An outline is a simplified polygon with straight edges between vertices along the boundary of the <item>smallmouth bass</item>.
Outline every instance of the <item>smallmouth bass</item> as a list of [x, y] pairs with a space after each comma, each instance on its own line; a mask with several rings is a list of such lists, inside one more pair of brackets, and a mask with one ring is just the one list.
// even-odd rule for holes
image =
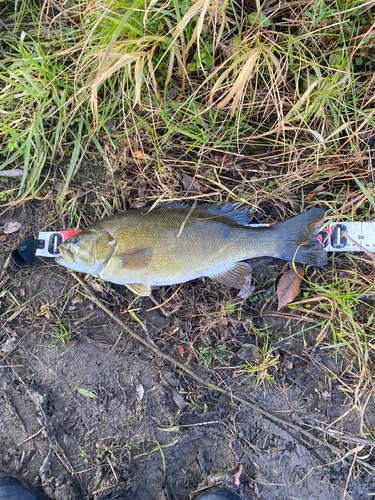
[[269, 256], [321, 267], [327, 263], [327, 254], [316, 238], [322, 225], [325, 211], [322, 207], [313, 209], [269, 227], [256, 228], [247, 226], [251, 219], [247, 208], [236, 209], [239, 205], [227, 203], [223, 205], [211, 204], [203, 205], [192, 208], [176, 204], [151, 210], [129, 210], [98, 221], [59, 245], [61, 255], [55, 259], [60, 264], [74, 271], [86, 273], [117, 284], [124, 284], [137, 295], [150, 296], [152, 286], [172, 285], [203, 277], [209, 277], [217, 282], [240, 290], [240, 296], [245, 297], [251, 293], [251, 267], [242, 261], [256, 257]]

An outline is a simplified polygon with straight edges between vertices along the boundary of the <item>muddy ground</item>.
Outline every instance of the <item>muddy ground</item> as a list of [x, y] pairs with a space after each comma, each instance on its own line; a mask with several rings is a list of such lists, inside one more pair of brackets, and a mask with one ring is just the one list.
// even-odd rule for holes
[[[367, 392], [356, 396], [350, 389], [358, 374], [352, 360], [325, 347], [331, 343], [330, 331], [322, 333], [317, 316], [307, 317], [292, 311], [276, 313], [275, 282], [285, 262], [269, 258], [254, 260], [255, 296], [247, 301], [241, 301], [234, 291], [206, 280], [198, 280], [176, 287], [154, 289], [153, 296], [158, 304], [170, 300], [163, 308], [146, 312], [156, 305], [149, 298], [136, 301], [125, 287], [100, 284], [93, 293], [138, 334], [145, 332], [127, 310], [131, 309], [147, 327], [148, 335], [161, 351], [185, 363], [198, 375], [274, 415], [310, 432], [325, 442], [321, 446], [299, 432], [274, 421], [220, 393], [203, 387], [188, 375], [149, 351], [133, 339], [89, 299], [71, 274], [51, 260], [37, 258], [34, 267], [19, 270], [10, 260], [5, 265], [1, 291], [0, 420], [0, 472], [13, 472], [23, 479], [41, 499], [185, 500], [214, 483], [233, 485], [239, 461], [244, 469], [236, 489], [246, 498], [269, 500], [314, 498], [324, 500], [363, 499], [375, 494], [375, 484], [372, 472], [352, 461], [357, 455], [371, 462], [371, 448], [333, 439], [321, 431], [331, 426], [349, 436], [358, 436], [363, 428], [375, 429], [374, 401]], [[8, 236], [2, 244], [2, 267], [14, 245], [44, 228], [51, 230], [46, 221], [49, 209], [46, 203], [30, 201], [3, 214], [1, 222], [18, 219], [22, 224], [20, 231]], [[250, 376], [243, 368], [246, 362], [259, 361], [262, 349], [266, 352], [272, 346], [275, 361], [266, 372], [275, 382], [267, 384]], [[338, 446], [348, 457], [343, 461], [329, 446]], [[365, 411], [355, 403], [365, 400]], [[62, 221], [55, 220], [56, 229]]]

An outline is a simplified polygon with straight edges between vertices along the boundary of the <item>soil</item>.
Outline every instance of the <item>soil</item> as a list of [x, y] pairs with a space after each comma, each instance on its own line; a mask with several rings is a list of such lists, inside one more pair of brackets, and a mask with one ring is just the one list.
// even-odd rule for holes
[[[102, 283], [94, 285], [95, 294], [138, 334], [145, 335], [139, 323], [127, 312], [130, 308], [147, 327], [147, 334], [161, 351], [184, 363], [204, 379], [233, 393], [287, 422], [291, 422], [319, 437], [325, 444], [319, 445], [304, 435], [238, 403], [231, 398], [202, 386], [187, 374], [149, 351], [133, 339], [87, 297], [71, 274], [50, 260], [37, 258], [33, 267], [19, 270], [9, 260], [5, 267], [7, 281], [2, 290], [10, 290], [20, 305], [16, 307], [9, 294], [0, 295], [2, 320], [0, 366], [0, 471], [16, 474], [42, 499], [180, 500], [189, 499], [212, 484], [224, 484], [236, 489], [245, 499], [256, 498], [271, 500], [316, 498], [322, 500], [361, 499], [375, 493], [375, 481], [368, 469], [353, 462], [357, 455], [369, 459], [372, 448], [336, 440], [321, 431], [331, 426], [349, 436], [358, 436], [363, 428], [375, 429], [374, 400], [369, 398], [365, 413], [352, 402], [356, 396], [349, 391], [351, 377], [357, 376], [352, 362], [339, 352], [324, 348], [330, 332], [322, 333], [317, 321], [286, 312], [277, 313], [274, 297], [275, 281], [285, 262], [269, 258], [252, 261], [255, 285], [254, 299], [246, 301], [239, 300], [235, 292], [205, 279], [174, 287], [155, 289], [153, 295], [159, 305], [170, 299], [162, 308], [151, 310], [156, 305], [149, 298], [135, 301], [134, 295], [124, 287]], [[2, 256], [5, 261], [14, 245], [40, 230], [49, 208], [39, 202], [27, 202], [17, 210], [2, 216], [4, 220], [20, 220], [23, 225], [18, 234], [8, 235]], [[266, 337], [277, 361], [267, 372], [275, 383], [258, 382], [244, 370], [245, 363], [254, 361], [265, 344]], [[333, 444], [349, 454], [343, 461], [329, 446]], [[251, 325], [264, 330], [264, 337], [255, 334]]]

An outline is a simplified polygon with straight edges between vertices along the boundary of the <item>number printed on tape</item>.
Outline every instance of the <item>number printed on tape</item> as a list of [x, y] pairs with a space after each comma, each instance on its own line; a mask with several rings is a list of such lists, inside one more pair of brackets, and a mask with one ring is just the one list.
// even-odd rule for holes
[[375, 222], [339, 222], [337, 223], [331, 223], [324, 227], [320, 233], [321, 236], [325, 231], [328, 235], [325, 240], [322, 237], [322, 243], [327, 251], [363, 251], [362, 248], [371, 251], [375, 251]]

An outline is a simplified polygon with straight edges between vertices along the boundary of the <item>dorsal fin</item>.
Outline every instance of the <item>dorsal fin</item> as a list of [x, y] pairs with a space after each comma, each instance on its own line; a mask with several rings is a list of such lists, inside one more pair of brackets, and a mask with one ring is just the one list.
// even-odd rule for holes
[[250, 223], [253, 218], [253, 216], [249, 213], [250, 207], [242, 205], [244, 204], [240, 202], [235, 203], [231, 203], [227, 203], [217, 204], [207, 204], [201, 205], [196, 207], [196, 210], [200, 210], [215, 215], [219, 216], [223, 216], [230, 219], [240, 225], [246, 225]]
[[[248, 206], [243, 206], [242, 202], [231, 203], [217, 203], [197, 205], [195, 209], [197, 211], [202, 211], [214, 215], [227, 217], [239, 225], [247, 225], [252, 221], [253, 217], [250, 213], [251, 208]], [[159, 209], [169, 209], [171, 208], [176, 209], [180, 208], [182, 209], [191, 208], [191, 205], [185, 202], [172, 202], [165, 205], [156, 207]]]
[[162, 205], [159, 205], [154, 208], [154, 210], [159, 209], [157, 210], [164, 209], [170, 209], [172, 208], [176, 209], [178, 208], [182, 209], [187, 208], [191, 208], [191, 204], [188, 203], [184, 201], [171, 201]]

